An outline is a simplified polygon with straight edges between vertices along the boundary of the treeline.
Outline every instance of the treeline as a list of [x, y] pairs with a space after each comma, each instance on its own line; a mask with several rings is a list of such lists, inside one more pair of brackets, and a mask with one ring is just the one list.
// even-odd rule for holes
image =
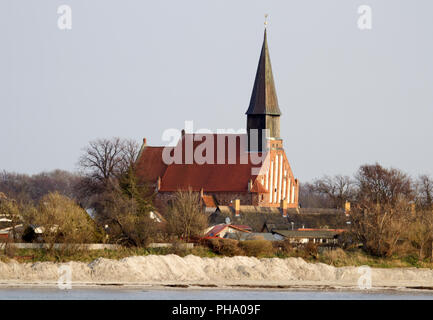
[[427, 175], [422, 175], [415, 179], [400, 170], [393, 168], [385, 168], [378, 164], [361, 166], [353, 178], [346, 176], [337, 175], [333, 177], [326, 176], [311, 183], [304, 184], [301, 189], [301, 202], [309, 206], [324, 206], [336, 208], [342, 208], [347, 201], [351, 202], [351, 210], [350, 214], [351, 226], [345, 246], [362, 244], [362, 248], [369, 254], [386, 257], [411, 255], [421, 259], [432, 257], [433, 229], [433, 179]]
[[432, 208], [433, 202], [433, 179], [428, 175], [424, 174], [414, 179], [399, 169], [391, 168], [385, 168], [377, 163], [373, 165], [362, 165], [353, 177], [341, 175], [325, 176], [310, 182], [301, 183], [300, 188], [299, 201], [301, 206], [307, 208], [332, 208], [343, 209], [346, 201], [356, 203], [365, 199], [369, 199], [380, 202], [389, 202], [402, 197], [416, 205], [418, 209], [425, 209]]

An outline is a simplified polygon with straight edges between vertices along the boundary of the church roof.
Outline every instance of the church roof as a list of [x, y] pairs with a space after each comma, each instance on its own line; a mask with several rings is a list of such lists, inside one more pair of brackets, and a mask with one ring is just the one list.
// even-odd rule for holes
[[[228, 150], [228, 144], [225, 142], [224, 164], [217, 164], [218, 149], [218, 134], [201, 134], [203, 140], [195, 141], [197, 134], [187, 134], [183, 136], [178, 145], [181, 149], [184, 160], [179, 164], [173, 163], [168, 166], [161, 180], [160, 192], [169, 191], [186, 190], [190, 188], [194, 191], [214, 192], [248, 192], [248, 183], [250, 179], [254, 182], [257, 176], [252, 174], [253, 168], [259, 168], [261, 164], [257, 165], [253, 164], [248, 152], [240, 146], [239, 139], [235, 150], [237, 150], [234, 163], [229, 163]], [[185, 158], [186, 144], [188, 140], [192, 143], [192, 150], [196, 156], [199, 146], [205, 143], [203, 138], [206, 138], [206, 142], [213, 140], [213, 163], [197, 163], [196, 159], [190, 164], [186, 163]], [[241, 162], [243, 156], [246, 161]], [[233, 136], [228, 133], [226, 136]], [[235, 135], [240, 137], [245, 135]]]
[[[242, 146], [242, 141], [246, 139], [246, 134], [200, 134], [201, 137], [197, 137], [197, 134], [184, 134], [176, 147], [170, 147], [173, 156], [177, 147], [182, 155], [182, 159], [181, 163], [164, 164], [163, 153], [164, 147], [144, 147], [137, 161], [137, 174], [142, 181], [154, 182], [160, 177], [161, 179], [159, 192], [172, 192], [180, 190], [188, 190], [190, 187], [193, 191], [216, 192], [248, 192], [249, 184], [249, 180], [253, 181], [251, 192], [260, 193], [265, 193], [268, 191], [256, 180], [258, 170], [261, 166], [261, 163], [255, 164], [245, 146]], [[204, 149], [200, 149], [205, 143], [213, 141], [207, 150], [212, 150], [213, 145], [213, 163], [198, 163], [196, 156]], [[237, 139], [236, 146], [236, 153], [231, 164], [229, 161], [229, 144], [230, 139]], [[218, 154], [222, 154], [217, 142], [220, 138], [224, 138], [229, 139], [224, 142], [224, 163], [218, 164]], [[196, 155], [191, 163], [186, 163], [187, 143], [191, 143], [192, 147], [190, 153]], [[256, 155], [261, 157], [261, 152]]]
[[265, 28], [264, 38], [261, 53], [257, 70], [252, 94], [249, 107], [246, 113], [248, 115], [261, 115], [265, 114], [272, 115], [282, 115], [278, 105], [278, 101], [274, 82], [267, 40], [267, 34]]
[[154, 183], [158, 178], [158, 177], [162, 177], [167, 167], [167, 166], [162, 160], [162, 155], [164, 147], [145, 146], [142, 150], [140, 155], [136, 163], [136, 169], [137, 175], [141, 181]]

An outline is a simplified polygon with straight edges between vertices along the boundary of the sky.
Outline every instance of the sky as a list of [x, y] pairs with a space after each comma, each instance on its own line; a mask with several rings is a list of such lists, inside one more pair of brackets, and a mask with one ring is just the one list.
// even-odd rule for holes
[[[431, 0], [406, 1], [400, 0], [307, 0], [275, 1], [181, 0], [148, 1], [136, 0], [44, 0], [1, 0], [0, 8], [0, 170], [32, 174], [55, 169], [77, 170], [77, 160], [88, 142], [97, 138], [122, 137], [141, 141], [146, 137], [148, 145], [162, 145], [163, 131], [170, 128], [183, 129], [185, 120], [193, 120], [195, 129], [245, 129], [246, 116], [263, 38], [264, 14], [269, 14], [268, 41], [278, 99], [281, 111], [281, 132], [286, 153], [295, 176], [302, 182], [326, 175], [353, 174], [362, 164], [378, 162], [383, 165], [396, 167], [414, 176], [424, 173], [433, 174], [433, 25]], [[72, 30], [58, 28], [59, 5], [69, 5], [72, 11]], [[370, 5], [372, 28], [362, 30], [358, 27], [359, 5]]]

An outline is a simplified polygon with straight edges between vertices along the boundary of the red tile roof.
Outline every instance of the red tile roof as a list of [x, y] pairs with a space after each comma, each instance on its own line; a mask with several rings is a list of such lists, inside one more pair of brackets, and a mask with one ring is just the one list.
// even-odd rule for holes
[[142, 151], [140, 156], [137, 160], [136, 166], [137, 174], [141, 181], [151, 182], [155, 183], [158, 177], [162, 177], [167, 167], [167, 166], [162, 160], [162, 154], [164, 147], [157, 147], [145, 146]]
[[[147, 181], [156, 181], [159, 175], [161, 178], [160, 192], [172, 192], [180, 190], [186, 190], [190, 188], [194, 191], [199, 191], [202, 189], [206, 192], [248, 192], [248, 183], [250, 179], [254, 182], [257, 176], [252, 174], [252, 169], [261, 166], [253, 164], [248, 152], [241, 141], [246, 141], [246, 135], [241, 135], [225, 134], [221, 135], [213, 134], [205, 134], [199, 135], [185, 134], [179, 142], [176, 148], [182, 155], [183, 164], [176, 164], [164, 165], [162, 158], [162, 151], [164, 147], [145, 147], [138, 161], [137, 170], [139, 177]], [[185, 157], [186, 144], [191, 143], [194, 154], [200, 153], [199, 146], [203, 147], [203, 144], [207, 143], [213, 139], [214, 150], [213, 155], [214, 164], [207, 163], [201, 164], [196, 162], [197, 159], [190, 164], [186, 164]], [[225, 137], [224, 164], [217, 164], [218, 160], [217, 156], [218, 146], [218, 140]], [[235, 163], [229, 164], [228, 154], [229, 144], [228, 142], [230, 138], [236, 139], [236, 155], [233, 159]], [[268, 192], [258, 183], [254, 183], [252, 192]], [[203, 139], [199, 141], [193, 141], [198, 138]], [[202, 156], [206, 156], [205, 152]]]
[[214, 199], [212, 195], [203, 195], [202, 198], [203, 202], [205, 206], [205, 207], [212, 208], [216, 208], [217, 206]]

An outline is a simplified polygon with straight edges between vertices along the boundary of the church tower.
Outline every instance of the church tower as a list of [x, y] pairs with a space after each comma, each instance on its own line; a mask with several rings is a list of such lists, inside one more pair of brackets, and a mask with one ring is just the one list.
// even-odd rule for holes
[[[249, 107], [246, 113], [247, 117], [248, 151], [266, 151], [266, 143], [269, 143], [268, 147], [271, 148], [277, 147], [282, 148], [282, 142], [280, 136], [280, 120], [281, 112], [279, 108], [273, 76], [267, 41], [267, 33], [265, 28], [264, 34], [264, 38], [257, 70]], [[258, 138], [254, 137], [254, 128], [258, 134]], [[266, 129], [269, 130], [268, 136], [266, 138]], [[274, 141], [279, 143], [272, 143]]]

